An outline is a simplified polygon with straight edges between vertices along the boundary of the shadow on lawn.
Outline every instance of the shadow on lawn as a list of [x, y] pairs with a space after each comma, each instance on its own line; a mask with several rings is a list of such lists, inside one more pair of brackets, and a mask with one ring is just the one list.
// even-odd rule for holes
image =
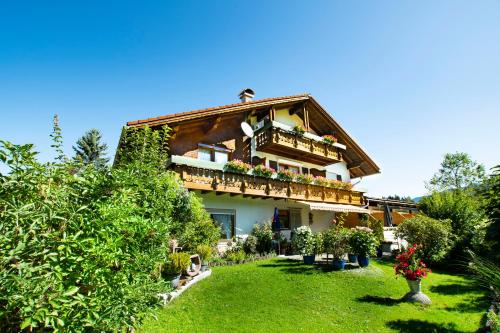
[[460, 333], [464, 332], [457, 329], [456, 324], [452, 323], [441, 324], [429, 322], [430, 321], [420, 320], [411, 319], [409, 320], [400, 320], [390, 321], [385, 325], [392, 329], [398, 330], [398, 331], [403, 333], [407, 332], [410, 333], [419, 332], [448, 333]]
[[[284, 259], [272, 263], [260, 264], [259, 267], [273, 268], [277, 268], [281, 271], [286, 273], [297, 274], [312, 274], [319, 271], [325, 272], [329, 272], [336, 271], [332, 265], [331, 261], [327, 263], [324, 261], [319, 263], [317, 262], [313, 265], [305, 265], [302, 261], [298, 260], [288, 259]], [[347, 263], [344, 270], [359, 269], [359, 266], [357, 265]]]
[[432, 286], [429, 289], [431, 292], [446, 295], [456, 295], [473, 292], [477, 292], [479, 288], [475, 285], [472, 283], [455, 283], [451, 284], [443, 284]]
[[358, 300], [357, 301], [363, 302], [372, 303], [380, 305], [385, 305], [390, 306], [398, 304], [403, 302], [403, 298], [397, 299], [396, 299], [388, 297], [384, 297], [367, 295], [356, 299]]

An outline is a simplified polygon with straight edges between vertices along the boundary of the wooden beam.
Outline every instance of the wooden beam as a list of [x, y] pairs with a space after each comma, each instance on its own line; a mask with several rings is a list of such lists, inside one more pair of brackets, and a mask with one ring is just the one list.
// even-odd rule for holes
[[299, 113], [301, 111], [303, 111], [305, 103], [299, 103], [293, 106], [289, 109], [289, 115], [293, 115]]
[[306, 103], [303, 103], [303, 111], [305, 127], [305, 130], [308, 132], [310, 128], [309, 125], [309, 116], [308, 111], [306, 107]]

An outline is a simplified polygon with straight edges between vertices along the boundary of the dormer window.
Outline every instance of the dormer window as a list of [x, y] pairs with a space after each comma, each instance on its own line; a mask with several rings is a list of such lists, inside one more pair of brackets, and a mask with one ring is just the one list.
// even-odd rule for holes
[[201, 160], [214, 162], [224, 164], [229, 161], [229, 155], [232, 150], [214, 145], [204, 144], [198, 144], [198, 160]]

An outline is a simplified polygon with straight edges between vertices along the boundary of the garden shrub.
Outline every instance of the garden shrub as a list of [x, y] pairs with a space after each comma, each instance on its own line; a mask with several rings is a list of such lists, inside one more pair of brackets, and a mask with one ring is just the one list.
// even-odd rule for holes
[[327, 230], [323, 232], [323, 243], [324, 249], [327, 254], [332, 254], [334, 259], [342, 259], [345, 254], [348, 250], [349, 246], [350, 233], [349, 230], [342, 227], [332, 226]]
[[202, 263], [204, 263], [204, 264], [208, 262], [212, 256], [212, 247], [208, 245], [202, 244], [201, 244], [196, 247], [196, 252], [199, 256]]
[[[104, 332], [129, 330], [138, 325], [154, 306], [160, 304], [157, 293], [170, 290], [170, 284], [161, 277], [167, 260], [169, 237], [173, 231], [182, 235], [192, 234], [192, 230], [209, 230], [208, 234], [219, 234], [210, 227], [203, 227], [210, 221], [202, 211], [200, 201], [194, 196], [178, 198], [183, 191], [181, 182], [177, 174], [165, 170], [166, 150], [164, 144], [168, 130], [154, 132], [149, 129], [124, 131], [116, 164], [112, 170], [79, 165], [68, 161], [62, 153], [60, 130], [56, 125], [53, 137], [58, 156], [55, 163], [39, 163], [32, 145], [16, 145], [0, 140], [0, 159], [9, 169], [8, 174], [0, 174], [0, 331], [5, 332], [56, 330], [72, 332], [85, 331], [97, 331]], [[174, 212], [180, 199], [194, 211], [183, 229], [184, 218]]]
[[458, 189], [444, 192], [434, 192], [429, 196], [423, 198], [419, 204], [420, 211], [426, 215], [434, 219], [443, 220], [447, 219], [451, 221], [450, 225], [452, 232], [450, 248], [450, 257], [457, 258], [462, 258], [466, 256], [467, 249], [480, 250], [484, 247], [484, 239], [486, 232], [488, 218], [487, 220], [481, 197], [471, 189]]
[[243, 248], [246, 254], [256, 254], [257, 252], [257, 237], [253, 235], [249, 235], [245, 240], [243, 244]]
[[348, 245], [349, 245], [351, 251], [355, 254], [361, 256], [367, 256], [374, 255], [376, 248], [378, 245], [377, 239], [370, 229], [366, 230], [366, 228], [358, 228], [354, 229], [350, 232]]
[[225, 253], [225, 257], [227, 261], [234, 262], [239, 262], [237, 263], [244, 261], [246, 258], [245, 252], [241, 250], [229, 250]]
[[423, 259], [432, 263], [438, 262], [446, 256], [449, 250], [451, 242], [451, 220], [438, 220], [422, 215], [418, 215], [412, 218], [404, 220], [396, 229], [396, 236], [406, 240], [410, 244], [416, 244], [420, 245], [419, 250]]
[[315, 245], [314, 241], [314, 237], [312, 232], [309, 226], [301, 226], [296, 229], [294, 235], [292, 239], [292, 245], [295, 251], [301, 255], [309, 255], [314, 254]]
[[256, 249], [259, 254], [266, 254], [271, 252], [273, 248], [272, 243], [273, 238], [273, 234], [272, 227], [270, 222], [267, 222], [263, 224], [255, 224], [252, 231], [252, 235], [256, 237], [257, 241], [256, 245]]

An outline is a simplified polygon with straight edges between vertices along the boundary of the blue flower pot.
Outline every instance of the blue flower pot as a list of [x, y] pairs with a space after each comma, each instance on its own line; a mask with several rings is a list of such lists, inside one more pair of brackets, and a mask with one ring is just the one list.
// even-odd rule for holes
[[369, 264], [369, 257], [365, 256], [361, 256], [359, 255], [357, 256], [358, 262], [360, 267], [367, 267]]
[[334, 259], [332, 262], [332, 264], [335, 270], [344, 270], [345, 266], [345, 260], [338, 260]]
[[348, 254], [348, 259], [350, 263], [356, 263], [357, 261], [357, 255], [353, 254]]
[[303, 258], [304, 264], [309, 265], [313, 265], [315, 261], [315, 255], [304, 255]]

